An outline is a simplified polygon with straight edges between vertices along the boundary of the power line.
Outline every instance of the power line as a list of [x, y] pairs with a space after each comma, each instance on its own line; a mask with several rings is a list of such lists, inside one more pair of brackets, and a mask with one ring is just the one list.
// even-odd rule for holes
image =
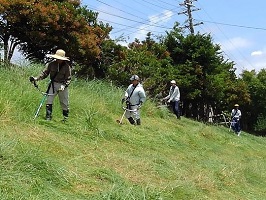
[[176, 7], [176, 5], [171, 4], [168, 2], [160, 0], [156, 0], [160, 2], [161, 2], [165, 5], [168, 5]]
[[[99, 0], [96, 0], [99, 2], [112, 8], [116, 8], [114, 9], [118, 10], [122, 12], [130, 15], [138, 18], [143, 19], [143, 18], [140, 18], [140, 16], [135, 15], [128, 12], [125, 12], [125, 11], [115, 7], [106, 3]], [[144, 19], [144, 20], [145, 20], [146, 19]]]
[[[218, 28], [220, 31], [226, 38], [230, 43], [233, 47], [234, 45], [232, 42], [226, 35], [218, 25], [219, 24], [221, 24], [226, 25], [223, 23], [214, 23]], [[239, 48], [235, 48], [238, 52], [251, 67], [253, 67], [251, 63], [246, 58], [238, 49]], [[210, 19], [212, 19], [208, 13], [207, 13], [205, 9], [203, 9], [204, 11]], [[228, 55], [228, 54], [223, 51], [228, 57], [229, 58], [231, 57], [229, 56]], [[242, 66], [240, 66], [243, 71], [244, 69], [244, 67]], [[206, 21], [202, 20], [200, 21], [208, 22], [210, 21]], [[240, 27], [243, 28], [243, 26]], [[233, 57], [235, 57], [234, 54]], [[238, 25], [237, 27], [239, 27]], [[235, 59], [236, 61], [236, 58]]]
[[[108, 22], [114, 24], [119, 25], [124, 27], [133, 28], [137, 28], [134, 26], [132, 26], [119, 23], [107, 20], [99, 18], [98, 17], [99, 20]], [[164, 32], [158, 31], [154, 31], [152, 32], [162, 33]], [[144, 28], [148, 28], [146, 27], [145, 27], [140, 30], [147, 30]], [[134, 33], [137, 31], [133, 31], [130, 33]], [[119, 32], [121, 31], [118, 31], [115, 33]], [[167, 28], [170, 29], [172, 28]], [[149, 31], [148, 29], [147, 31]]]
[[[127, 20], [133, 22], [135, 22], [139, 24], [143, 24], [145, 22], [139, 21], [138, 21], [124, 17], [114, 14], [109, 13], [105, 11], [96, 9], [97, 8], [93, 8], [95, 11], [104, 13], [108, 15], [116, 17]], [[152, 26], [160, 28], [166, 28], [167, 30], [168, 27], [157, 25], [149, 25]], [[145, 19], [146, 22], [150, 22], [149, 21]]]
[[138, 9], [133, 9], [133, 7], [129, 7], [129, 6], [124, 4], [119, 1], [115, 0], [111, 0], [114, 1], [120, 4], [121, 5], [125, 6], [127, 9], [134, 10], [136, 12], [146, 15], [146, 13], [142, 12]]
[[261, 30], [266, 31], [266, 28], [257, 27], [247, 26], [241, 25], [231, 24], [218, 22], [203, 20], [199, 20], [201, 21], [209, 23], [217, 24], [229, 26], [241, 28], [253, 29], [257, 30]]

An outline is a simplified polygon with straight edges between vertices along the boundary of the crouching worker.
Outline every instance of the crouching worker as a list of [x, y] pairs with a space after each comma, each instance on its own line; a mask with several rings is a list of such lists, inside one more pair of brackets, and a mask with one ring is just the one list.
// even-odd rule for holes
[[138, 76], [137, 75], [133, 75], [130, 79], [131, 83], [128, 87], [126, 91], [125, 90], [125, 95], [123, 99], [122, 100], [122, 104], [125, 100], [126, 101], [127, 107], [128, 110], [126, 111], [125, 115], [131, 124], [134, 125], [136, 124], [139, 125], [141, 124], [140, 113], [140, 109], [146, 98], [145, 92], [143, 87], [142, 84], [139, 83], [140, 80]]
[[234, 132], [239, 136], [240, 136], [241, 130], [240, 124], [241, 112], [239, 109], [239, 105], [237, 104], [235, 104], [233, 110], [232, 108], [231, 117], [231, 127]]
[[53, 102], [56, 95], [58, 95], [61, 107], [62, 108], [63, 120], [64, 121], [68, 118], [69, 112], [69, 94], [68, 87], [70, 83], [71, 79], [71, 68], [69, 64], [69, 58], [65, 56], [65, 51], [61, 49], [58, 49], [54, 55], [49, 55], [47, 56], [55, 59], [52, 62], [48, 63], [45, 68], [38, 77], [34, 77], [34, 81], [38, 81], [44, 79], [50, 75], [50, 82], [46, 91], [48, 95], [47, 97], [46, 104], [46, 120], [51, 120], [52, 118], [52, 112]]

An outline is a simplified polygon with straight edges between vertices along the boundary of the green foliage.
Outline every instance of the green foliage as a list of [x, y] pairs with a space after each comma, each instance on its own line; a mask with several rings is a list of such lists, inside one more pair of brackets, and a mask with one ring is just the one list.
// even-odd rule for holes
[[136, 74], [140, 76], [145, 89], [150, 96], [154, 96], [166, 89], [166, 85], [165, 85], [168, 80], [173, 79], [173, 74], [177, 74], [176, 69], [172, 66], [170, 57], [165, 47], [161, 44], [156, 43], [150, 39], [148, 35], [145, 41], [141, 42], [137, 40], [129, 45], [129, 49], [124, 49], [122, 53], [123, 57], [119, 60], [111, 65], [108, 70], [109, 77], [111, 80], [115, 80], [118, 85], [128, 85], [128, 80], [132, 74]]
[[[261, 114], [257, 117], [257, 121], [255, 125], [255, 131], [265, 133], [266, 129], [266, 117], [265, 117]], [[264, 133], [263, 135], [265, 135]]]
[[266, 102], [265, 100], [266, 96], [265, 89], [266, 89], [265, 85], [266, 81], [266, 70], [264, 69], [263, 69], [257, 73], [254, 70], [250, 71], [244, 71], [241, 75], [241, 80], [245, 82], [248, 86], [248, 90], [250, 95], [251, 101], [249, 104], [245, 104], [242, 106], [247, 117], [245, 120], [250, 130], [254, 130], [258, 131], [264, 135], [265, 135], [264, 128], [265, 130], [265, 121], [264, 117], [266, 114], [265, 104]]
[[[7, 69], [1, 67], [0, 80], [0, 123], [1, 127], [0, 134], [0, 195], [2, 200], [17, 199], [109, 199], [233, 199], [263, 199], [265, 195], [266, 173], [265, 149], [266, 139], [250, 135], [245, 132], [239, 137], [235, 135], [226, 128], [217, 126], [210, 126], [184, 118], [176, 122], [174, 115], [162, 109], [157, 109], [150, 99], [142, 106], [141, 113], [143, 122], [141, 126], [132, 126], [124, 119], [122, 125], [116, 124], [116, 119], [121, 117], [122, 113], [120, 98], [123, 93], [124, 89], [115, 87], [109, 82], [95, 80], [93, 81], [73, 80], [70, 86], [70, 114], [69, 121], [65, 123], [60, 122], [62, 116], [59, 102], [55, 100], [53, 120], [48, 122], [43, 119], [44, 109], [42, 109], [39, 117], [34, 121], [33, 116], [42, 96], [31, 84], [27, 78], [43, 68], [39, 65], [27, 67]], [[41, 89], [46, 87], [46, 81], [38, 82]]]
[[234, 75], [233, 63], [227, 61], [222, 57], [220, 46], [213, 44], [212, 39], [210, 35], [200, 34], [184, 36], [177, 27], [172, 31], [167, 34], [163, 41], [167, 48], [178, 72], [177, 76], [179, 81], [179, 85], [181, 94], [181, 99], [184, 103], [183, 112], [189, 117], [191, 116], [203, 119], [207, 115], [206, 110], [207, 106], [212, 106], [217, 114], [222, 111], [229, 108], [230, 103], [240, 100], [243, 102], [249, 102], [249, 97], [247, 87], [243, 82], [237, 81], [235, 74]]
[[[47, 60], [46, 55], [53, 53], [59, 48], [64, 49], [69, 57], [81, 66], [79, 73], [87, 75], [88, 72], [92, 72], [92, 78], [96, 72], [96, 75], [98, 66], [96, 62], [101, 52], [100, 47], [101, 43], [108, 35], [111, 29], [109, 26], [102, 23], [97, 24], [97, 18], [98, 14], [92, 11], [87, 9], [87, 7], [82, 7], [75, 1], [33, 1], [35, 0], [28, 1], [24, 0], [16, 1], [12, 1], [0, 0], [1, 7], [0, 8], [0, 36], [4, 43], [5, 51], [5, 60], [10, 61], [15, 47], [17, 47], [26, 58], [34, 61], [43, 62]], [[9, 46], [9, 42], [11, 39], [11, 46]]]

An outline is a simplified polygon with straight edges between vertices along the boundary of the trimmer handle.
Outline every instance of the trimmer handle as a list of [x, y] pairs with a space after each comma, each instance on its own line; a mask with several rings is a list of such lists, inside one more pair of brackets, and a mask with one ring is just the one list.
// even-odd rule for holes
[[29, 80], [31, 81], [29, 82], [35, 82], [35, 80], [33, 76], [30, 76]]
[[32, 76], [30, 76], [29, 80], [31, 80], [29, 81], [33, 83], [35, 87], [39, 87], [38, 86], [36, 83], [36, 81], [34, 77]]

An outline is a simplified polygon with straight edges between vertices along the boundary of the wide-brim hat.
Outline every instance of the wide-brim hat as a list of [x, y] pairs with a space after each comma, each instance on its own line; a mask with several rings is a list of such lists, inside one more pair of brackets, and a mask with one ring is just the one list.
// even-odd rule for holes
[[172, 84], [176, 84], [176, 81], [175, 80], [171, 80], [170, 83]]
[[51, 57], [57, 59], [66, 61], [70, 61], [68, 57], [65, 56], [65, 51], [61, 49], [58, 49], [55, 54], [49, 54], [48, 57]]

